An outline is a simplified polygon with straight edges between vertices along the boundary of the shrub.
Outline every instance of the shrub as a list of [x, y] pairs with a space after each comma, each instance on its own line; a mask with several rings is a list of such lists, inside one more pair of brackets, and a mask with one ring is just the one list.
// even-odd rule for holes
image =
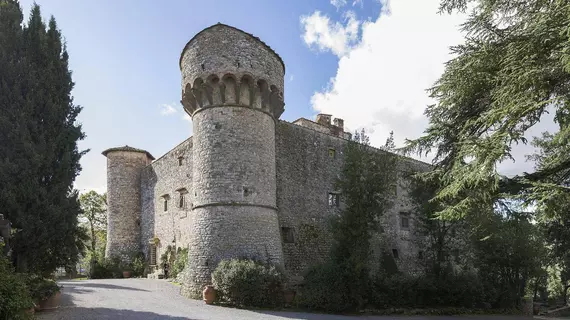
[[101, 279], [118, 278], [122, 278], [123, 267], [121, 263], [119, 258], [113, 258], [109, 259], [105, 258], [100, 261], [95, 262], [91, 275], [91, 279]]
[[146, 260], [143, 252], [138, 252], [132, 256], [132, 263], [130, 264], [130, 268], [132, 271], [132, 276], [137, 277], [141, 277], [145, 275], [145, 270], [147, 266]]
[[176, 278], [179, 273], [184, 269], [187, 263], [188, 259], [188, 248], [178, 248], [174, 262], [172, 267], [170, 271], [170, 277], [172, 278]]
[[397, 274], [383, 279], [377, 279], [375, 285], [375, 295], [374, 304], [376, 308], [388, 308], [386, 307], [407, 308], [453, 307], [470, 308], [478, 308], [483, 306], [486, 300], [485, 293], [481, 282], [475, 275], [467, 274], [449, 276], [442, 278], [438, 278], [427, 276], [412, 276], [401, 274]]
[[30, 295], [24, 278], [15, 274], [9, 262], [5, 257], [1, 255], [1, 245], [0, 248], [0, 319], [13, 319], [17, 320], [31, 318], [22, 311], [33, 307], [34, 303]]
[[61, 288], [54, 280], [42, 278], [41, 276], [28, 274], [24, 275], [22, 274], [21, 276], [25, 281], [27, 287], [32, 298], [35, 302], [39, 302], [45, 300], [49, 298], [57, 292], [60, 292]]
[[311, 267], [305, 275], [303, 284], [297, 297], [297, 303], [302, 307], [314, 310], [318, 310], [328, 312], [342, 312], [351, 309], [354, 304], [351, 297], [348, 296], [346, 288], [346, 280], [343, 275], [343, 271], [341, 267], [332, 263], [326, 263]]
[[222, 260], [212, 274], [212, 282], [217, 292], [220, 301], [239, 306], [262, 307], [273, 307], [278, 305], [282, 302], [283, 284], [283, 275], [276, 267], [249, 260], [242, 259]]

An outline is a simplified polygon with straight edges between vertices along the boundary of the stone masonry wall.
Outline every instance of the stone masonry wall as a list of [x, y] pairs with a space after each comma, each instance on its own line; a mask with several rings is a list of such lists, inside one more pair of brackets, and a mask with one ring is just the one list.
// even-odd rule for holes
[[[150, 240], [157, 236], [161, 241], [157, 248], [157, 263], [160, 263], [159, 258], [169, 244], [181, 248], [189, 246], [190, 236], [189, 232], [191, 215], [192, 171], [192, 154], [193, 140], [189, 138], [143, 169], [141, 183], [142, 217], [141, 221], [142, 235], [140, 240], [143, 253], [148, 254]], [[188, 192], [185, 196], [185, 207], [180, 207], [179, 201], [183, 187]], [[169, 197], [166, 212], [164, 208], [165, 196]]]
[[[328, 225], [328, 219], [344, 207], [341, 201], [339, 207], [329, 206], [329, 193], [335, 193], [334, 182], [340, 175], [342, 169], [344, 148], [346, 140], [280, 120], [276, 132], [277, 194], [277, 205], [279, 209], [279, 221], [282, 234], [285, 268], [293, 283], [298, 283], [308, 267], [325, 260], [330, 248], [331, 240]], [[383, 249], [392, 254], [392, 249], [398, 250], [399, 257], [396, 261], [401, 270], [413, 272], [418, 268], [419, 262], [417, 256], [420, 249], [415, 245], [414, 218], [413, 208], [408, 198], [406, 182], [399, 178], [393, 207], [384, 215], [382, 222], [384, 233], [373, 238], [374, 263], [379, 261]], [[426, 170], [429, 165], [410, 159], [399, 162], [400, 170]], [[400, 221], [400, 212], [409, 213], [410, 223], [409, 228], [402, 228]], [[289, 232], [293, 233], [294, 241], [285, 241]]]
[[204, 110], [194, 115], [193, 180], [193, 217], [191, 229], [191, 244], [189, 252], [189, 262], [190, 282], [185, 288], [188, 295], [210, 281], [210, 274], [221, 259], [249, 257], [277, 264], [283, 263], [276, 208], [274, 119], [266, 113], [247, 108], [219, 107]]
[[120, 151], [112, 151], [105, 154], [107, 158], [107, 186], [108, 218], [107, 241], [105, 257], [119, 257], [125, 261], [130, 260], [131, 255], [140, 250], [141, 224], [141, 191], [140, 187], [141, 179], [141, 171], [150, 161], [146, 153], [142, 152]]

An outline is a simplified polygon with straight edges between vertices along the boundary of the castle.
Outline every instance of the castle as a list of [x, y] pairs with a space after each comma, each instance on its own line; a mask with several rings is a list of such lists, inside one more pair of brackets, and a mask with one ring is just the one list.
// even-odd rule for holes
[[[128, 252], [143, 251], [150, 264], [160, 268], [157, 258], [169, 245], [189, 248], [183, 293], [190, 295], [210, 281], [210, 274], [221, 259], [246, 257], [259, 259], [282, 266], [292, 282], [299, 281], [306, 268], [325, 259], [330, 245], [330, 235], [327, 229], [327, 219], [342, 208], [338, 191], [333, 188], [343, 165], [343, 150], [351, 134], [344, 131], [342, 119], [332, 119], [331, 115], [319, 114], [315, 122], [302, 118], [291, 123], [278, 119], [284, 110], [284, 62], [270, 47], [254, 36], [231, 26], [216, 24], [196, 34], [183, 49], [180, 60], [182, 76], [182, 105], [193, 121], [193, 135], [157, 160], [147, 151], [126, 146], [108, 149], [103, 152], [107, 159], [108, 223], [106, 256], [118, 256], [128, 260]], [[393, 184], [394, 206], [383, 218], [384, 234], [373, 241], [375, 250], [387, 250], [403, 268], [412, 268], [423, 254], [414, 242], [414, 214], [405, 183], [400, 179]], [[400, 170], [427, 170], [430, 165], [408, 158], [399, 165]]]

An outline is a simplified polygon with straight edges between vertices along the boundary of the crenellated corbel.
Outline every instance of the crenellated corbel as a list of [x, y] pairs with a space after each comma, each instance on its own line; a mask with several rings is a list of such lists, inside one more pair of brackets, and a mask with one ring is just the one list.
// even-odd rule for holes
[[254, 79], [250, 74], [244, 74], [239, 78], [233, 74], [226, 74], [220, 79], [216, 74], [212, 74], [206, 79], [198, 78], [193, 81], [193, 85], [187, 83], [183, 89], [181, 102], [188, 114], [192, 115], [199, 109], [210, 106], [231, 105], [237, 105], [260, 109], [271, 114], [276, 118], [280, 117], [284, 110], [284, 104], [282, 94], [275, 85], [270, 85], [263, 79]]

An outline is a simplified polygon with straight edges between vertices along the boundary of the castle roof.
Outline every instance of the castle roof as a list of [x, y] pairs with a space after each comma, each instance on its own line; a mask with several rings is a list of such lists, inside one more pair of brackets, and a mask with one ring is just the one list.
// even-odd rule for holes
[[256, 40], [266, 48], [277, 57], [281, 64], [285, 73], [285, 66], [284, 62], [280, 56], [268, 45], [259, 38], [238, 28], [231, 26], [218, 22], [218, 23], [204, 29], [199, 32], [190, 39], [183, 49], [179, 61], [179, 65], [181, 69], [182, 59], [186, 50], [193, 41], [195, 39], [201, 34], [206, 31], [210, 30], [216, 27], [222, 27], [232, 29], [240, 32]]
[[155, 159], [149, 152], [145, 150], [132, 147], [125, 145], [126, 146], [110, 148], [106, 150], [105, 150], [101, 153], [105, 156], [107, 156], [108, 153], [116, 151], [120, 151], [135, 152], [145, 153], [151, 160], [155, 160]]

